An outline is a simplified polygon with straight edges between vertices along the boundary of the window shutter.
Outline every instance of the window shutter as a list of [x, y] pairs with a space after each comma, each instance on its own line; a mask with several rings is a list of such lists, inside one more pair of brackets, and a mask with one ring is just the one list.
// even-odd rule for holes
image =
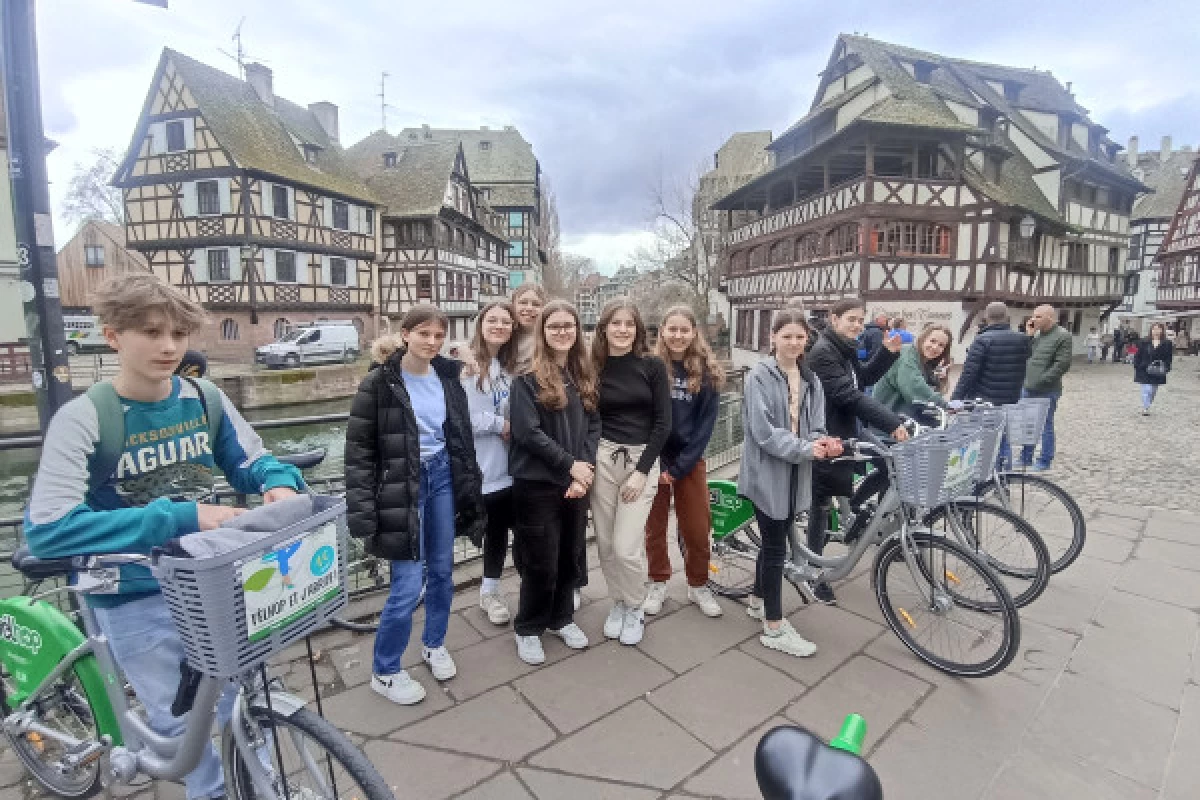
[[[321, 285], [327, 286], [331, 285], [331, 270], [330, 257], [326, 255], [321, 255]], [[327, 197], [326, 204], [330, 202]]]
[[196, 149], [195, 136], [195, 117], [183, 118], [185, 146], [186, 150], [192, 150]]
[[182, 184], [182, 191], [183, 195], [182, 202], [183, 213], [185, 217], [194, 217], [198, 215], [197, 194], [196, 184], [193, 180]]
[[333, 200], [329, 196], [322, 199], [324, 210], [323, 226], [329, 228], [333, 228]]
[[264, 280], [269, 283], [273, 283], [277, 281], [276, 270], [276, 251], [272, 249], [263, 249], [264, 263]]
[[218, 195], [221, 214], [228, 214], [232, 212], [231, 193], [231, 186], [229, 178], [218, 178]]
[[230, 276], [231, 282], [239, 282], [242, 278], [242, 268], [240, 247], [232, 247], [228, 248], [229, 254]]
[[357, 287], [357, 280], [358, 262], [353, 259], [347, 259], [346, 276], [346, 287], [353, 288]]
[[207, 283], [208, 279], [207, 270], [207, 250], [202, 249], [192, 250], [192, 254], [189, 257], [193, 278], [196, 283]]
[[150, 155], [157, 155], [166, 151], [166, 144], [165, 123], [157, 122], [148, 126], [147, 134], [150, 138], [150, 144], [149, 151]]
[[264, 180], [260, 182], [262, 202], [261, 215], [273, 217], [275, 210], [273, 206], [273, 188], [270, 182]]
[[292, 220], [298, 220], [294, 188], [289, 186], [287, 189], [288, 213], [288, 218]]

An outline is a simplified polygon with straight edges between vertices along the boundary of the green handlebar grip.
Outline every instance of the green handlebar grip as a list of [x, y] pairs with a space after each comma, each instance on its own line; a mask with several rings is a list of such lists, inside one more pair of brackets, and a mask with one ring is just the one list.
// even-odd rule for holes
[[865, 719], [859, 714], [852, 713], [845, 717], [839, 734], [830, 743], [831, 747], [849, 752], [860, 756], [866, 733], [867, 727]]

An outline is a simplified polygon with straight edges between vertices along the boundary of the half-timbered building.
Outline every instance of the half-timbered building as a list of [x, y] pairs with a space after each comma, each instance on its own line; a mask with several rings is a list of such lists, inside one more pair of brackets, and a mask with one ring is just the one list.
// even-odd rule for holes
[[734, 316], [734, 361], [749, 362], [769, 346], [770, 314], [794, 297], [818, 313], [843, 296], [863, 296], [871, 309], [906, 317], [914, 328], [933, 321], [949, 324], [961, 338], [970, 334], [977, 315], [988, 302], [1000, 299], [1019, 309], [1053, 302], [1070, 330], [1085, 332], [1122, 301], [1130, 208], [1137, 193], [1145, 188], [1116, 156], [1119, 147], [1050, 73], [960, 60], [857, 36], [839, 36], [808, 114], [769, 145], [776, 166], [714, 204], [729, 215], [750, 210], [756, 219], [732, 228], [724, 237], [727, 289]]
[[1188, 172], [1182, 197], [1169, 225], [1159, 253], [1159, 271], [1157, 291], [1157, 306], [1159, 311], [1176, 312], [1200, 312], [1200, 160], [1194, 160]]
[[166, 48], [160, 60], [129, 150], [113, 181], [124, 190], [128, 245], [145, 255], [150, 268], [206, 305], [214, 320], [193, 344], [220, 358], [252, 358], [254, 348], [277, 337], [298, 323], [332, 318], [353, 320], [365, 338], [375, 334], [373, 267], [377, 240], [376, 199], [347, 163], [338, 141], [338, 107], [325, 101], [302, 107], [274, 94], [271, 70], [259, 64], [247, 64], [245, 81]]
[[379, 311], [386, 320], [397, 320], [416, 303], [434, 303], [451, 317], [450, 340], [468, 338], [472, 321], [483, 304], [507, 294], [510, 276], [505, 261], [509, 246], [497, 214], [488, 205], [481, 192], [472, 182], [462, 145], [457, 141], [411, 141], [379, 130], [346, 150], [346, 156], [361, 178], [383, 204], [379, 266]]

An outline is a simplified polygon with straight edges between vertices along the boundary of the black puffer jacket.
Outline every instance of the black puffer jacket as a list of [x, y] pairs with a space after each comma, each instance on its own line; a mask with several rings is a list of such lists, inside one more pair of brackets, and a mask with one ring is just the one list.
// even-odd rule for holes
[[970, 400], [981, 399], [996, 405], [1016, 403], [1020, 397], [1025, 377], [1026, 365], [1030, 352], [1032, 337], [1013, 329], [1006, 323], [987, 325], [976, 337], [970, 347], [960, 376], [952, 397], [956, 400]]
[[804, 361], [820, 380], [824, 391], [826, 412], [825, 427], [829, 435], [840, 438], [853, 438], [858, 436], [858, 421], [890, 433], [902, 424], [902, 419], [878, 401], [863, 394], [862, 387], [874, 384], [884, 376], [898, 357], [882, 345], [864, 366], [859, 364], [855, 344], [845, 340], [830, 327], [823, 331]]
[[1167, 381], [1166, 375], [1149, 375], [1147, 369], [1153, 362], [1158, 361], [1162, 362], [1168, 372], [1172, 367], [1174, 348], [1172, 342], [1163, 339], [1156, 346], [1151, 338], [1147, 338], [1142, 341], [1134, 358], [1133, 364], [1135, 371], [1134, 381], [1139, 384], [1150, 385], [1164, 385]]
[[[420, 556], [418, 499], [420, 483], [420, 445], [417, 424], [400, 370], [403, 351], [394, 352], [385, 363], [373, 367], [361, 384], [352, 404], [346, 435], [345, 470], [347, 493], [347, 518], [350, 534], [364, 540], [367, 553], [391, 560], [418, 560]], [[437, 356], [431, 363], [443, 386], [447, 409], [444, 429], [453, 482], [456, 536], [479, 537], [487, 522], [482, 497], [482, 476], [477, 464], [466, 396], [459, 378], [462, 363]]]

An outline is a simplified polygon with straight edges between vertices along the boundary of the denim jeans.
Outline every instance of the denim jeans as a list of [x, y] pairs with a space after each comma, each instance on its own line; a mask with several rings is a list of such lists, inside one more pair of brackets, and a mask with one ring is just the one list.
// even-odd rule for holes
[[1149, 409], [1155, 398], [1158, 388], [1159, 388], [1157, 384], [1141, 384], [1141, 388], [1142, 404], [1144, 409]]
[[446, 634], [454, 589], [452, 573], [455, 532], [455, 515], [452, 477], [448, 453], [443, 450], [422, 463], [418, 499], [420, 523], [420, 561], [392, 561], [390, 593], [381, 614], [374, 650], [373, 670], [376, 675], [391, 675], [401, 671], [401, 660], [410, 638], [413, 615], [424, 583], [426, 612], [422, 644], [429, 648], [442, 647]]
[[[94, 609], [100, 629], [108, 639], [113, 655], [146, 710], [147, 721], [153, 730], [165, 736], [180, 736], [186, 728], [187, 717], [174, 717], [170, 710], [179, 685], [181, 663], [185, 661], [184, 649], [171, 620], [166, 604], [160, 593], [129, 601], [116, 607]], [[184, 778], [188, 800], [201, 800], [225, 796], [224, 778], [220, 759], [214, 746], [210, 743], [196, 768]], [[229, 719], [237, 687], [230, 683], [218, 703], [218, 722], [222, 727]]]
[[[1038, 467], [1048, 468], [1051, 464], [1055, 454], [1055, 441], [1054, 418], [1058, 400], [1061, 396], [1061, 392], [1041, 392], [1022, 389], [1022, 398], [1047, 398], [1051, 401], [1041, 439], [1041, 452], [1037, 462]], [[1034, 458], [1034, 446], [1023, 446], [1021, 456], [1022, 465], [1028, 466], [1032, 465]]]

